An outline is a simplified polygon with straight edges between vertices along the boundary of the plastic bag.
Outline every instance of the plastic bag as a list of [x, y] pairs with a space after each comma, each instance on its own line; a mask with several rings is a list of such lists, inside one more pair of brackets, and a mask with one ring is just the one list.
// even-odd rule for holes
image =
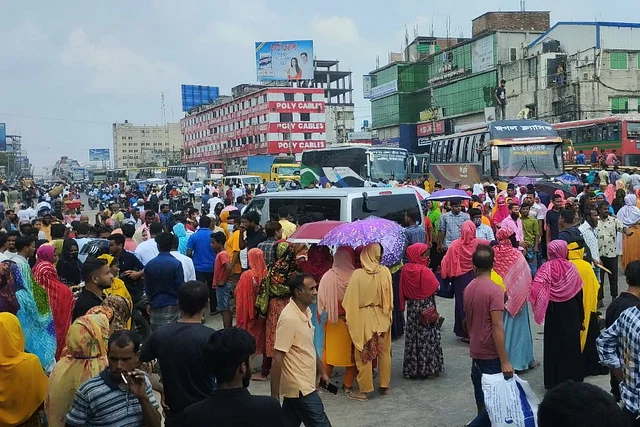
[[505, 379], [502, 373], [497, 374], [482, 374], [482, 388], [484, 395], [485, 406], [493, 427], [537, 427], [537, 412], [539, 403], [528, 382], [515, 375], [511, 378]]

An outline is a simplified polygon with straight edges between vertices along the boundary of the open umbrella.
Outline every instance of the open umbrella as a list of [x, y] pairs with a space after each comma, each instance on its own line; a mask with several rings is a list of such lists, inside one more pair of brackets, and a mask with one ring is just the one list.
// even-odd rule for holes
[[237, 211], [238, 209], [237, 207], [230, 205], [228, 205], [222, 209], [221, 213], [224, 212]]
[[425, 190], [424, 189], [417, 186], [411, 185], [406, 185], [401, 187], [406, 188], [408, 188], [414, 190], [418, 199], [420, 201], [424, 200], [430, 196], [430, 193]]
[[373, 243], [380, 243], [383, 249], [383, 254], [381, 262], [384, 265], [392, 265], [400, 261], [404, 249], [405, 239], [402, 227], [395, 222], [382, 218], [372, 216], [365, 219], [343, 224], [328, 232], [318, 244], [328, 246], [347, 246], [355, 248]]
[[525, 186], [525, 187], [530, 184], [535, 184], [537, 181], [537, 179], [524, 176], [518, 176], [520, 177], [515, 177], [508, 181], [512, 184], [519, 186]]
[[573, 185], [582, 184], [582, 183], [581, 179], [573, 175], [566, 173], [556, 178], [556, 180], [562, 183], [563, 184], [569, 185]]
[[345, 224], [344, 222], [336, 221], [327, 220], [310, 223], [307, 223], [297, 228], [297, 230], [286, 240], [290, 243], [299, 243], [310, 244], [319, 243], [324, 236], [339, 225]]
[[466, 192], [462, 190], [452, 189], [445, 189], [443, 190], [435, 191], [428, 197], [424, 200], [439, 201], [443, 201], [459, 199], [472, 199]]
[[557, 189], [563, 191], [566, 197], [573, 197], [575, 196], [569, 189], [566, 185], [559, 183], [546, 180], [541, 180], [536, 183], [536, 189], [537, 191], [546, 193], [550, 195], [554, 194]]

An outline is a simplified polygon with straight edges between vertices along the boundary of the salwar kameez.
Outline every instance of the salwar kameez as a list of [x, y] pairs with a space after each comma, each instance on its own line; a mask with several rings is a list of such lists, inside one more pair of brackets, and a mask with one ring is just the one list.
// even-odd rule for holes
[[529, 315], [528, 304], [525, 304], [515, 317], [512, 317], [509, 312], [505, 310], [503, 314], [503, 319], [505, 339], [505, 345], [509, 359], [515, 371], [523, 371], [529, 369], [534, 361], [534, 356], [532, 338]]
[[463, 338], [468, 338], [468, 334], [462, 329], [462, 322], [465, 318], [463, 298], [463, 293], [469, 283], [475, 278], [475, 272], [472, 270], [462, 275], [452, 278], [451, 281], [454, 291], [455, 297], [455, 313], [454, 332], [456, 336]]
[[438, 324], [424, 325], [421, 324], [421, 311], [435, 306], [435, 298], [432, 296], [423, 300], [407, 300], [406, 305], [407, 319], [405, 333], [405, 343], [403, 367], [403, 376], [414, 379], [421, 378], [438, 374], [444, 371], [444, 361], [441, 343], [441, 333]]
[[266, 321], [265, 334], [265, 352], [268, 358], [273, 357], [277, 324], [279, 318], [284, 308], [290, 302], [290, 296], [285, 297], [277, 297], [269, 299], [269, 304]]

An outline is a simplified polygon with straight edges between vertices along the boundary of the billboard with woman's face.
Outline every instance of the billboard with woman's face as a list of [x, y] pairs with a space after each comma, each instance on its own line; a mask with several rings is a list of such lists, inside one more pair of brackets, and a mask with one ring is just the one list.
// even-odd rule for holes
[[313, 80], [314, 76], [313, 57], [313, 41], [309, 40], [300, 40], [296, 41], [255, 42], [257, 77], [258, 81], [282, 81]]

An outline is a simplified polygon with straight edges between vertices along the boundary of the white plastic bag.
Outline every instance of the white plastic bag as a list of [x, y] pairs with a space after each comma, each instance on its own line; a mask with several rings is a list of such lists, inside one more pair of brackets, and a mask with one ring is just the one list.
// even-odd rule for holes
[[493, 427], [537, 427], [537, 411], [539, 402], [528, 383], [516, 375], [509, 379], [505, 379], [502, 373], [497, 374], [482, 374], [482, 388], [484, 395], [485, 406]]

